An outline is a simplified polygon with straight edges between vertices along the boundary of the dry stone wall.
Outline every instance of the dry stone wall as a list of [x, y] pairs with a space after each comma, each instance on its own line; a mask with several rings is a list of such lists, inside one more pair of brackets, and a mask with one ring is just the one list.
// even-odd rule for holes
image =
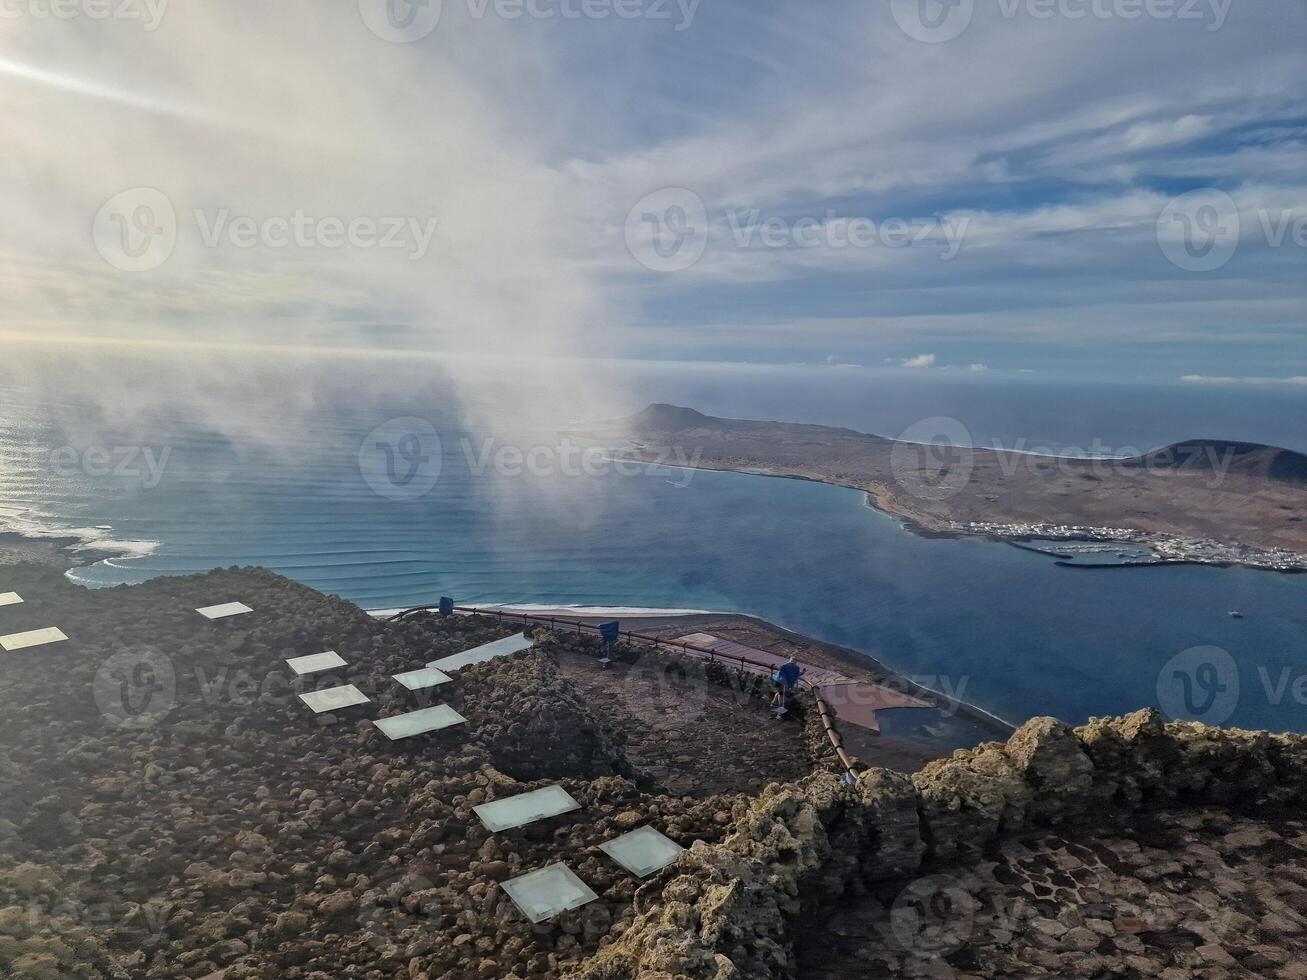
[[631, 928], [569, 975], [575, 980], [759, 980], [794, 977], [793, 939], [809, 919], [826, 912], [856, 875], [890, 878], [973, 858], [1004, 835], [1037, 826], [1056, 826], [1168, 807], [1216, 804], [1245, 812], [1299, 805], [1307, 799], [1307, 737], [1218, 729], [1192, 723], [1166, 723], [1156, 711], [1145, 710], [1117, 719], [1096, 719], [1076, 730], [1047, 717], [1026, 723], [1006, 744], [989, 743], [933, 763], [911, 777], [870, 769], [852, 786], [830, 773], [818, 773], [799, 785], [774, 785], [736, 817], [732, 833], [718, 845], [697, 844], [680, 859], [679, 874], [663, 888], [660, 903], [641, 910]]

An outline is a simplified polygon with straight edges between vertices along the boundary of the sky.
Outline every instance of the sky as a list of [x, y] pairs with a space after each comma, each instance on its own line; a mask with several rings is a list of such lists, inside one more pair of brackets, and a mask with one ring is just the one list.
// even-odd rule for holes
[[897, 370], [1159, 380], [1217, 385], [1307, 385], [1307, 5], [1295, 0], [896, 0], [794, 4], [739, 0], [192, 0], [5, 0], [0, 10], [0, 206], [0, 348], [147, 345], [168, 349], [402, 351], [477, 358], [586, 357], [852, 366]]

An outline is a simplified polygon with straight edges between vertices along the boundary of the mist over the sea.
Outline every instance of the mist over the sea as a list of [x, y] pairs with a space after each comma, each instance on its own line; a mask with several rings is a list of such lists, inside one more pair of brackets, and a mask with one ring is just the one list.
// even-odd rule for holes
[[[232, 565], [262, 565], [372, 609], [392, 609], [452, 595], [464, 602], [741, 611], [871, 653], [894, 667], [1015, 721], [1046, 712], [1074, 721], [1156, 703], [1159, 670], [1189, 647], [1216, 645], [1236, 658], [1245, 692], [1231, 725], [1303, 730], [1307, 720], [1281, 683], [1302, 671], [1307, 639], [1307, 577], [1201, 567], [1091, 571], [1059, 569], [1048, 558], [987, 541], [921, 539], [866, 505], [862, 494], [824, 485], [664, 466], [622, 471], [594, 454], [580, 473], [569, 470], [564, 447], [590, 444], [560, 429], [667, 400], [715, 413], [843, 425], [893, 436], [922, 417], [945, 415], [963, 421], [976, 444], [1060, 451], [1145, 449], [1191, 436], [1237, 438], [1307, 449], [1300, 425], [1304, 395], [1293, 390], [1080, 384], [801, 367], [581, 364], [566, 376], [595, 379], [591, 392], [556, 385], [547, 365], [479, 365], [478, 398], [469, 400], [467, 364], [455, 385], [439, 361], [383, 360], [361, 364], [333, 356], [256, 364], [213, 358], [203, 365], [158, 357], [78, 361], [69, 384], [37, 386], [10, 370], [0, 391], [0, 521], [27, 534], [75, 534], [116, 556], [91, 555], [69, 577], [92, 587]], [[370, 446], [397, 419], [424, 421], [439, 436], [440, 464], [433, 484], [394, 492], [376, 481]], [[527, 410], [549, 386], [553, 415]]]

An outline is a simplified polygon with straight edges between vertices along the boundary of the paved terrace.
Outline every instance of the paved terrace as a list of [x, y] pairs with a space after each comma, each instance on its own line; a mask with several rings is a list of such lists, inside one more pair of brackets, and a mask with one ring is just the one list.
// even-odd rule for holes
[[[803, 676], [810, 686], [819, 690], [839, 720], [877, 732], [881, 729], [876, 715], [879, 710], [895, 708], [931, 708], [930, 703], [884, 686], [855, 680], [829, 668], [796, 661], [804, 672]], [[769, 673], [787, 662], [788, 658], [706, 633], [692, 633], [679, 638], [684, 642], [711, 649], [715, 654], [729, 659], [740, 658], [742, 669], [754, 673]], [[688, 656], [703, 656], [689, 649]]]

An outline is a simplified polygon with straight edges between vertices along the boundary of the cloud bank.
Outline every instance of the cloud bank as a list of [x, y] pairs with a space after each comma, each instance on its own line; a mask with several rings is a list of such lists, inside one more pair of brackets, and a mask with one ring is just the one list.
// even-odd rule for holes
[[[295, 0], [143, 5], [141, 20], [10, 17], [0, 43], [0, 99], [7, 125], [1, 196], [8, 220], [0, 233], [0, 342], [90, 336], [172, 343], [416, 351], [496, 362], [587, 356], [820, 362], [832, 348], [852, 362], [877, 363], [917, 348], [946, 363], [1175, 376], [1179, 373], [1268, 375], [1306, 370], [1303, 218], [1307, 9], [1300, 4], [1231, 4], [1200, 19], [1133, 17], [1033, 17], [1023, 4], [977, 5], [960, 34], [940, 44], [922, 41], [893, 14], [901, 5], [835, 1], [821, 13], [735, 1], [622, 7], [640, 16], [570, 17], [558, 3], [511, 17], [502, 3], [446, 0], [429, 32], [400, 44], [379, 38], [357, 6]], [[163, 263], [127, 272], [103, 255], [151, 224], [138, 207], [103, 214], [110, 201], [145, 187], [163, 194], [175, 215], [175, 238]], [[1226, 194], [1234, 210], [1218, 216], [1217, 266], [1196, 270], [1171, 238], [1210, 215], [1173, 202], [1204, 187]], [[654, 269], [631, 240], [648, 233], [670, 257]]]

